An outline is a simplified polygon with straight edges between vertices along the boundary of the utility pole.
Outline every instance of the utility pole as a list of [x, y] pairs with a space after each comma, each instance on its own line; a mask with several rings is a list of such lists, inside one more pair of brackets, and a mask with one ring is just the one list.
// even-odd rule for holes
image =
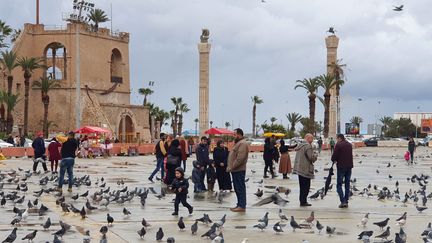
[[39, 0], [36, 0], [36, 25], [39, 25]]

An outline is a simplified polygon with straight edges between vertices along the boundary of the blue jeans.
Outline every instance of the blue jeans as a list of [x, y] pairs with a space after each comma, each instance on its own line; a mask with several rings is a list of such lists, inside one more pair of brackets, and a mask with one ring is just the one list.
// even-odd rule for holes
[[245, 176], [245, 171], [240, 171], [238, 172], [232, 172], [232, 177], [234, 188], [237, 198], [237, 207], [245, 209], [246, 207], [246, 195]]
[[[349, 169], [345, 168], [337, 168], [337, 184], [336, 189], [337, 187], [337, 192], [339, 196], [341, 203], [348, 203], [350, 190], [350, 180], [352, 172], [352, 170], [350, 167]], [[342, 187], [343, 182], [344, 180], [345, 188], [345, 193], [343, 192]]]
[[68, 174], [68, 184], [69, 188], [72, 188], [73, 182], [73, 168], [75, 159], [70, 157], [68, 158], [63, 158], [61, 161], [60, 166], [59, 185], [58, 187], [60, 188], [62, 187], [64, 183], [64, 178], [66, 170]]
[[163, 157], [161, 158], [157, 158], [157, 162], [155, 170], [154, 170], [149, 178], [152, 179], [156, 175], [159, 170], [161, 170], [161, 177], [164, 178], [165, 171], [164, 170], [164, 159]]

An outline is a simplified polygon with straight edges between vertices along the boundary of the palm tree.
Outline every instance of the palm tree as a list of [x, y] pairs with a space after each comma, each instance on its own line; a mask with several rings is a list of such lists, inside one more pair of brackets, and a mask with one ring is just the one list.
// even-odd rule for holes
[[392, 118], [388, 116], [383, 116], [385, 117], [380, 118], [380, 121], [383, 125], [383, 129], [382, 129], [384, 133], [387, 132], [388, 129], [393, 121], [393, 118]]
[[325, 104], [324, 121], [324, 137], [326, 138], [328, 137], [329, 127], [330, 104], [331, 92], [330, 94], [331, 89], [335, 87], [337, 84], [341, 82], [340, 80], [336, 80], [332, 75], [319, 75], [321, 76], [317, 77], [320, 86], [325, 90], [324, 97]]
[[56, 80], [56, 60], [57, 50], [65, 47], [60, 43], [57, 42], [50, 45], [50, 47], [52, 50], [52, 79]]
[[160, 123], [159, 124], [158, 131], [160, 132], [162, 128], [162, 127], [165, 123], [170, 117], [170, 114], [167, 112], [161, 109], [157, 108], [158, 110], [155, 116], [155, 120]]
[[25, 87], [24, 102], [24, 123], [23, 130], [24, 136], [28, 136], [28, 117], [29, 101], [29, 97], [30, 79], [34, 70], [44, 67], [41, 63], [42, 63], [43, 59], [41, 58], [29, 57], [31, 58], [25, 57], [20, 57], [17, 62], [18, 66], [20, 66], [24, 72], [24, 83]]
[[300, 122], [302, 118], [302, 117], [299, 113], [293, 112], [286, 115], [286, 116], [288, 120], [290, 123], [290, 131], [294, 132], [295, 130], [295, 128], [296, 124]]
[[5, 92], [3, 92], [2, 96], [7, 107], [7, 119], [6, 117], [7, 123], [6, 133], [10, 133], [12, 132], [13, 124], [14, 122], [12, 113], [19, 100], [18, 101], [19, 94], [9, 94]]
[[37, 80], [33, 82], [33, 87], [38, 88], [41, 90], [41, 94], [42, 102], [44, 107], [43, 124], [43, 132], [45, 137], [47, 138], [48, 136], [48, 128], [49, 130], [48, 123], [48, 111], [50, 99], [49, 95], [49, 91], [52, 89], [61, 87], [59, 80], [44, 78], [39, 79], [41, 80]]
[[360, 124], [364, 121], [363, 120], [361, 117], [357, 116], [353, 116], [350, 121], [352, 124]]
[[138, 92], [139, 94], [144, 96], [143, 105], [144, 107], [147, 103], [147, 97], [155, 92], [149, 88], [139, 88]]
[[2, 67], [0, 68], [5, 70], [7, 74], [7, 82], [8, 82], [7, 86], [7, 90], [8, 94], [12, 94], [13, 78], [12, 72], [18, 65], [17, 60], [17, 56], [15, 52], [11, 51], [5, 51], [1, 53], [0, 63]]
[[183, 114], [188, 112], [191, 110], [187, 107], [189, 106], [185, 103], [182, 103], [179, 108], [179, 113], [178, 118], [179, 116], [178, 127], [178, 134], [180, 135], [182, 134], [183, 122]]
[[13, 29], [9, 26], [3, 21], [0, 20], [0, 48], [4, 48], [9, 46], [8, 45], [4, 43], [5, 38], [10, 35], [12, 34]]
[[225, 128], [228, 129], [229, 129], [230, 125], [231, 126], [230, 122], [225, 122]]
[[[308, 94], [309, 102], [309, 117], [313, 125], [314, 123], [315, 125], [315, 118], [316, 98], [316, 94], [318, 90], [319, 86], [319, 81], [315, 78], [307, 78], [309, 79], [304, 78], [306, 79], [296, 81], [297, 85], [293, 89], [301, 88], [305, 89], [309, 95]], [[315, 133], [315, 129], [313, 129], [312, 133], [314, 134]]]
[[253, 103], [252, 118], [253, 135], [255, 138], [256, 134], [256, 113], [257, 105], [263, 103], [263, 100], [258, 96], [256, 95], [251, 98]]
[[342, 64], [342, 59], [338, 59], [335, 63], [328, 64], [332, 71], [331, 74], [337, 80], [342, 80], [336, 86], [336, 96], [339, 96], [340, 94], [340, 88], [343, 84], [344, 86], [345, 74], [344, 69], [345, 69], [347, 65], [346, 64]]
[[272, 126], [275, 124], [273, 123], [277, 121], [277, 118], [273, 117], [270, 118], [271, 126]]
[[14, 29], [12, 33], [10, 39], [11, 37], [11, 42], [13, 43], [17, 40], [20, 35], [21, 35], [22, 31], [21, 29]]
[[94, 28], [95, 32], [97, 32], [99, 28], [99, 23], [103, 23], [109, 21], [109, 19], [104, 11], [100, 9], [94, 9], [86, 16], [91, 20], [92, 20], [94, 24]]
[[172, 97], [171, 100], [175, 107], [173, 111], [172, 118], [172, 125], [174, 137], [178, 134], [178, 119], [179, 111], [180, 107], [183, 102], [182, 98], [181, 97], [177, 98], [176, 97]]
[[197, 118], [194, 120], [195, 124], [195, 131], [196, 135], [195, 133], [196, 137], [198, 135], [198, 131], [197, 128], [198, 130], [198, 125], [199, 119]]

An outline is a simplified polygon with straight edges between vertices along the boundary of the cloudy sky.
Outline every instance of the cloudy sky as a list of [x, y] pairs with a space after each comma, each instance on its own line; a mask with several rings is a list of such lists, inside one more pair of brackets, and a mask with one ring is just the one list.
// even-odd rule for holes
[[[428, 0], [325, 0], [269, 0], [265, 3], [257, 0], [94, 0], [95, 5], [109, 13], [111, 2], [113, 7], [113, 29], [131, 32], [130, 59], [132, 90], [132, 103], [142, 103], [142, 97], [137, 96], [137, 89], [146, 86], [149, 80], [155, 82], [154, 93], [149, 100], [168, 110], [172, 109], [169, 98], [175, 96], [184, 98], [192, 110], [186, 116], [186, 128], [194, 128], [193, 120], [198, 116], [198, 57], [197, 44], [203, 27], [209, 28], [211, 33], [210, 108], [210, 118], [216, 126], [222, 126], [227, 121], [246, 130], [251, 131], [251, 96], [257, 95], [263, 98], [265, 103], [258, 107], [257, 119], [260, 124], [274, 115], [282, 124], [287, 125], [286, 113], [297, 112], [308, 115], [308, 104], [306, 94], [303, 90], [293, 90], [296, 80], [323, 74], [326, 69], [326, 52], [324, 39], [329, 26], [334, 26], [340, 39], [339, 57], [347, 64], [347, 81], [342, 90], [342, 122], [347, 122], [353, 115], [359, 115], [368, 123], [374, 123], [377, 118], [400, 111], [430, 111], [432, 68], [432, 24], [429, 13], [432, 3]], [[25, 22], [34, 22], [35, 0], [15, 0], [5, 2], [0, 10], [0, 18], [19, 29]], [[41, 0], [41, 22], [47, 25], [62, 25], [61, 14], [70, 10], [73, 0]], [[322, 120], [323, 114], [322, 105], [317, 100], [317, 117]], [[403, 12], [392, 12], [393, 5], [405, 4]]]

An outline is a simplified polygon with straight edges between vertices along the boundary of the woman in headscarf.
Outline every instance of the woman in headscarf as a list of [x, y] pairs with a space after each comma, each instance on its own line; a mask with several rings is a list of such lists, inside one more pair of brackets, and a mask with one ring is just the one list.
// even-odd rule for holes
[[175, 169], [181, 165], [182, 154], [180, 146], [180, 141], [176, 139], [173, 139], [171, 143], [168, 150], [168, 155], [166, 161], [166, 172], [167, 170], [165, 181], [166, 184], [169, 185], [171, 184], [175, 177]]
[[283, 174], [283, 179], [289, 179], [288, 174], [291, 174], [292, 172], [292, 167], [289, 151], [290, 148], [294, 148], [296, 146], [289, 146], [285, 145], [285, 142], [282, 138], [280, 141], [279, 153], [280, 152], [279, 170], [280, 171], [278, 172]]
[[231, 174], [226, 171], [228, 159], [229, 152], [228, 150], [224, 145], [223, 141], [219, 140], [213, 152], [213, 158], [216, 169], [216, 175], [220, 191], [231, 190], [232, 190], [232, 184], [230, 175]]

